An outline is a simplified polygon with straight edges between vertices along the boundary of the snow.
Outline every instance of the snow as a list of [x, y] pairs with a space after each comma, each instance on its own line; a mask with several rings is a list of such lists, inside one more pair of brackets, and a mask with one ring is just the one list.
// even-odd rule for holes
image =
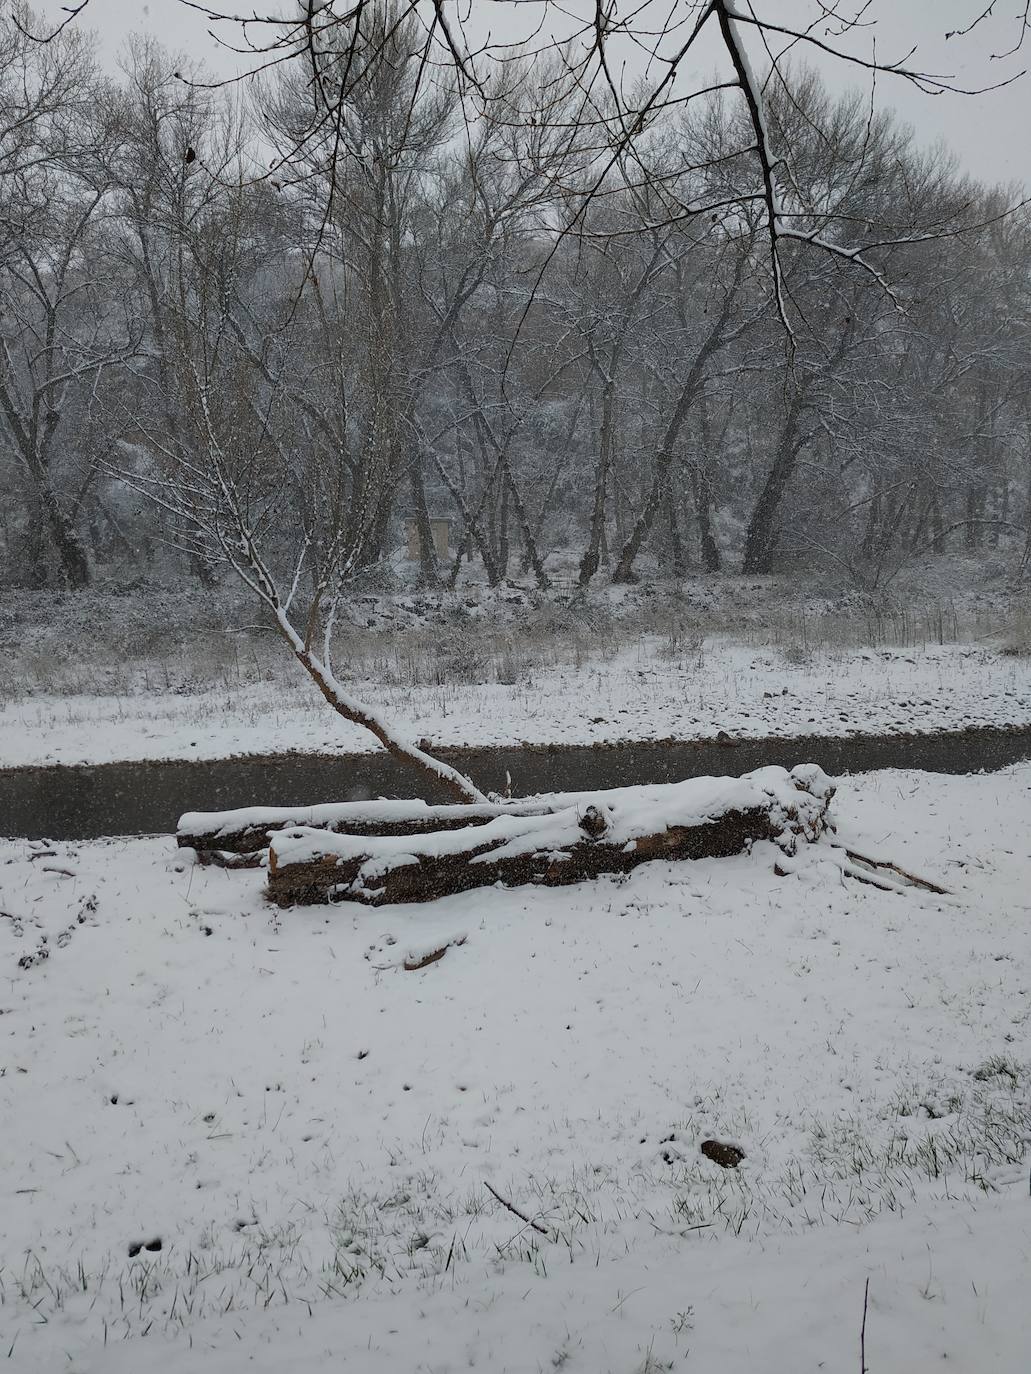
[[[588, 745], [628, 741], [714, 739], [721, 730], [736, 738], [872, 735], [1031, 724], [1031, 657], [1005, 655], [994, 649], [962, 644], [930, 645], [922, 649], [815, 652], [804, 662], [789, 662], [776, 650], [757, 650], [741, 644], [707, 641], [702, 650], [669, 660], [657, 640], [644, 647], [585, 664], [543, 668], [514, 683], [455, 684], [433, 687], [359, 681], [347, 684], [355, 697], [375, 700], [383, 716], [438, 747], [509, 745]], [[284, 680], [198, 693], [151, 693], [146, 696], [37, 696], [0, 703], [0, 761], [4, 766], [275, 754], [287, 751], [352, 754], [379, 748], [369, 733], [336, 717], [301, 671], [284, 662]]]
[[[654, 1371], [717, 1368], [722, 1374], [857, 1369], [865, 1279], [871, 1280], [866, 1346], [869, 1369], [882, 1374], [911, 1374], [945, 1368], [1024, 1374], [1031, 1335], [1031, 1315], [1026, 1300], [1028, 1221], [1005, 1200], [984, 1202], [978, 1209], [932, 1204], [916, 1217], [886, 1219], [866, 1229], [859, 1242], [848, 1228], [777, 1239], [760, 1247], [725, 1237], [717, 1250], [700, 1244], [687, 1262], [670, 1243], [655, 1239], [615, 1267], [583, 1265], [544, 1278], [519, 1266], [493, 1277], [488, 1293], [472, 1310], [463, 1287], [414, 1296], [406, 1293], [365, 1304], [317, 1308], [289, 1322], [278, 1312], [249, 1317], [238, 1349], [195, 1345], [186, 1364], [180, 1349], [147, 1343], [147, 1368], [155, 1374], [226, 1374], [230, 1371], [288, 1369], [291, 1374], [321, 1374], [336, 1364], [375, 1374], [448, 1374], [467, 1369], [533, 1374], [556, 1369], [604, 1374], [650, 1374]], [[80, 1369], [136, 1374], [140, 1351], [131, 1343]]]
[[[858, 1368], [864, 1285], [870, 1279], [866, 1358], [872, 1374], [949, 1368], [1023, 1372], [1031, 1329], [1025, 1294], [1031, 1227], [1028, 1175], [1031, 990], [1031, 765], [959, 779], [896, 770], [846, 781], [835, 800], [840, 842], [943, 883], [951, 895], [881, 891], [845, 878], [829, 841], [803, 847], [786, 873], [772, 844], [733, 859], [645, 865], [629, 876], [565, 888], [474, 891], [423, 907], [270, 909], [261, 898], [262, 873], [194, 867], [168, 837], [46, 846], [0, 841], [0, 1334], [12, 1371], [315, 1371], [576, 1370], [602, 1374], [716, 1366], [725, 1373]], [[698, 1154], [704, 1138], [741, 1142], [747, 1158], [728, 1171]], [[486, 1190], [487, 1183], [547, 1232], [531, 1230]], [[414, 973], [402, 966], [447, 944], [445, 957]]]
[[[201, 836], [210, 833], [216, 837], [227, 838], [264, 826], [275, 828], [291, 825], [330, 828], [340, 825], [377, 822], [382, 823], [414, 822], [426, 825], [435, 818], [458, 818], [471, 820], [496, 814], [497, 804], [458, 804], [432, 806], [420, 799], [371, 799], [364, 802], [329, 803], [309, 806], [245, 807], [223, 812], [189, 812], [180, 817], [177, 828], [178, 834], [185, 838]], [[514, 814], [533, 813], [540, 809], [542, 800], [511, 803], [508, 809]]]

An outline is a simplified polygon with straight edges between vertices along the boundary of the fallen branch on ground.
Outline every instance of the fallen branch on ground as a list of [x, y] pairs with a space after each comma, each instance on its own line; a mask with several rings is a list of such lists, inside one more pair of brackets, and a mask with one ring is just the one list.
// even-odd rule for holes
[[[870, 859], [852, 849], [844, 849], [854, 866], [871, 870], [868, 874], [852, 871], [850, 877], [869, 882], [877, 872], [887, 870], [894, 873], [903, 883], [911, 888], [922, 888], [926, 892], [936, 893], [940, 897], [949, 897], [949, 889], [940, 887], [937, 883], [928, 878], [921, 878], [914, 872], [910, 872], [888, 859]], [[892, 889], [900, 883], [891, 883]]]
[[530, 1218], [513, 1204], [497, 1192], [488, 1181], [483, 1185], [499, 1203], [519, 1219], [539, 1233], [550, 1239], [550, 1232], [544, 1227]]
[[434, 941], [430, 947], [419, 949], [410, 949], [405, 955], [402, 962], [402, 969], [409, 972], [419, 971], [441, 960], [449, 949], [462, 947], [468, 938], [463, 934], [444, 940]]
[[816, 840], [827, 826], [827, 810], [834, 788], [820, 769], [808, 764], [790, 772], [772, 766], [738, 778], [698, 778], [676, 784], [628, 788], [545, 799], [550, 810], [505, 808], [490, 820], [422, 833], [381, 836], [330, 833], [307, 826], [296, 826], [273, 835], [269, 851], [268, 896], [280, 906], [347, 900], [369, 905], [428, 900], [495, 883], [561, 885], [609, 873], [624, 873], [649, 860], [718, 857], [744, 852], [756, 840], [775, 840], [792, 853], [799, 840]]

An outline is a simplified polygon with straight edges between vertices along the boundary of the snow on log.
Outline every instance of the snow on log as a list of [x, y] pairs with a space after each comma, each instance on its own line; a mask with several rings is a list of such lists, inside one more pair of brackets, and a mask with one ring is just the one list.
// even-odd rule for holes
[[222, 863], [226, 855], [237, 855], [256, 864], [267, 848], [271, 834], [290, 828], [303, 827], [340, 833], [378, 837], [418, 835], [483, 824], [503, 815], [542, 815], [574, 804], [578, 794], [555, 794], [509, 802], [430, 805], [421, 800], [377, 800], [292, 807], [253, 807], [221, 812], [188, 812], [180, 818], [177, 829], [177, 845], [192, 849], [211, 862]]
[[673, 784], [564, 795], [565, 805], [544, 813], [509, 811], [478, 823], [408, 835], [339, 834], [305, 825], [292, 826], [272, 836], [268, 866], [268, 896], [280, 906], [346, 900], [370, 905], [427, 900], [494, 883], [558, 885], [629, 869], [649, 860], [717, 857], [742, 852], [755, 840], [775, 840], [792, 853], [800, 840], [816, 840], [826, 827], [828, 806], [835, 788], [814, 764], [791, 770], [770, 766], [739, 778], [699, 778]]

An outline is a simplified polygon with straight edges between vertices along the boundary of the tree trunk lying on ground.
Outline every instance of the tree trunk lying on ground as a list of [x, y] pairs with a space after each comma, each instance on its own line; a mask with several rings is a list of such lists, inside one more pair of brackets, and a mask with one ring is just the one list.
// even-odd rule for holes
[[516, 801], [430, 805], [420, 800], [380, 800], [325, 804], [306, 807], [255, 807], [216, 813], [187, 813], [181, 817], [177, 829], [177, 845], [195, 850], [202, 861], [230, 867], [260, 866], [268, 847], [271, 834], [298, 827], [371, 837], [410, 836], [483, 825], [502, 816], [541, 816], [566, 808], [582, 799], [585, 807], [594, 793], [576, 794], [546, 794]]
[[827, 826], [827, 810], [834, 788], [819, 768], [806, 764], [789, 772], [779, 767], [764, 768], [740, 778], [698, 778], [675, 784], [604, 791], [549, 798], [547, 812], [509, 809], [492, 818], [445, 829], [386, 835], [332, 833], [323, 828], [292, 826], [272, 836], [268, 858], [268, 893], [279, 906], [345, 900], [371, 905], [428, 900], [495, 883], [558, 885], [631, 869], [652, 859], [690, 859], [737, 854], [757, 840], [773, 840], [792, 853], [800, 840], [816, 840]]

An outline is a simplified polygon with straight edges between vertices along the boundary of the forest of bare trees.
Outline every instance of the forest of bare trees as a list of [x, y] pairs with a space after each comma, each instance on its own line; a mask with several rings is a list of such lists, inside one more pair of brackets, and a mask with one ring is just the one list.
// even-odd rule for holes
[[[791, 148], [789, 197], [808, 233], [780, 243], [773, 272], [746, 107], [725, 90], [666, 111], [628, 153], [602, 194], [588, 194], [598, 153], [591, 127], [561, 118], [547, 64], [503, 66], [476, 121], [465, 120], [455, 73], [426, 74], [413, 22], [390, 24], [381, 10], [378, 53], [333, 126], [314, 138], [304, 68], [275, 66], [245, 88], [203, 81], [200, 69], [140, 38], [112, 74], [97, 63], [87, 31], [71, 25], [43, 44], [10, 19], [0, 23], [0, 461], [6, 497], [0, 517], [0, 569], [7, 586], [216, 585], [231, 567], [286, 618], [296, 601], [313, 630], [348, 577], [383, 573], [401, 544], [404, 520], [417, 523], [424, 585], [453, 586], [471, 571], [495, 585], [517, 574], [546, 587], [559, 570], [582, 584], [707, 571], [759, 574], [821, 565], [873, 589], [906, 561], [1002, 546], [1020, 556], [1031, 520], [1029, 220], [1012, 188], [983, 187], [857, 93], [834, 96], [801, 64], [765, 103], [771, 139]], [[862, 229], [863, 264], [824, 248], [847, 225]], [[437, 516], [452, 522], [451, 557], [439, 559], [429, 529]]]

